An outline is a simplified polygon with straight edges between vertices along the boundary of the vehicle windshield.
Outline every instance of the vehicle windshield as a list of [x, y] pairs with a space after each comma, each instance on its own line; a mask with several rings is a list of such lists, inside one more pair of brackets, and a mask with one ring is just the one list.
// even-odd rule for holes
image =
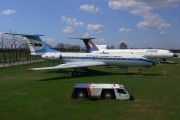
[[125, 94], [126, 94], [126, 91], [123, 89], [117, 89], [118, 93]]

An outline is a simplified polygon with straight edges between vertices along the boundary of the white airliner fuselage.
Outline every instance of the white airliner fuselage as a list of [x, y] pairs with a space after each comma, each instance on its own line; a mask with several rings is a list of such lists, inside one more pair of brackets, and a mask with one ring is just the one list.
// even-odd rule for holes
[[168, 58], [177, 57], [177, 55], [168, 50], [156, 49], [102, 49], [101, 51], [101, 49], [98, 51], [92, 51], [92, 53], [129, 53], [143, 55], [148, 58]]
[[97, 45], [90, 40], [95, 38], [71, 38], [74, 39], [79, 39], [83, 40], [84, 43], [87, 49], [86, 50], [87, 53], [129, 53], [143, 55], [148, 58], [169, 58], [178, 57], [177, 55], [168, 50], [158, 49], [107, 49], [107, 45]]
[[103, 65], [113, 66], [128, 67], [126, 66], [137, 67], [150, 67], [156, 64], [156, 62], [152, 60], [146, 58], [142, 55], [129, 54], [123, 53], [120, 54], [116, 53], [107, 54], [93, 53], [70, 53], [62, 52], [64, 53], [59, 52], [55, 53], [48, 52], [40, 55], [38, 55], [42, 58], [46, 60], [56, 61], [62, 64], [56, 67], [37, 68], [32, 68], [28, 70], [34, 70], [53, 69], [60, 69], [61, 67], [64, 68], [74, 68], [81, 67], [96, 66], [105, 66]]

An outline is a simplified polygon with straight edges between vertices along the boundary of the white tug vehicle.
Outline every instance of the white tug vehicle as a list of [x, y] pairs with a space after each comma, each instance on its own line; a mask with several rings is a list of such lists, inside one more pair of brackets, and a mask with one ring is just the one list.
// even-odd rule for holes
[[103, 99], [112, 99], [125, 100], [130, 99], [130, 95], [128, 91], [126, 90], [122, 84], [106, 84], [102, 83], [104, 84], [96, 83], [77, 83], [79, 84], [75, 84], [75, 85], [72, 92], [71, 97], [74, 98], [81, 98], [98, 99], [102, 98]]

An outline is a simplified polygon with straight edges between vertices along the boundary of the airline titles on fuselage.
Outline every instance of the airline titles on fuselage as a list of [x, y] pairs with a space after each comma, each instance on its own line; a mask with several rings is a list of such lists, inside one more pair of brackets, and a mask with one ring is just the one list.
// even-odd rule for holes
[[152, 50], [154, 49], [150, 50], [147, 50], [146, 53], [158, 53], [158, 50]]

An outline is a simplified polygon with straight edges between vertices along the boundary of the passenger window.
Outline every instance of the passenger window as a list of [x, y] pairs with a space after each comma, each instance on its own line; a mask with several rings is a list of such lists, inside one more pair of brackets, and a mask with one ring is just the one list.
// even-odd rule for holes
[[125, 94], [127, 93], [122, 89], [117, 89], [118, 91], [118, 93]]

